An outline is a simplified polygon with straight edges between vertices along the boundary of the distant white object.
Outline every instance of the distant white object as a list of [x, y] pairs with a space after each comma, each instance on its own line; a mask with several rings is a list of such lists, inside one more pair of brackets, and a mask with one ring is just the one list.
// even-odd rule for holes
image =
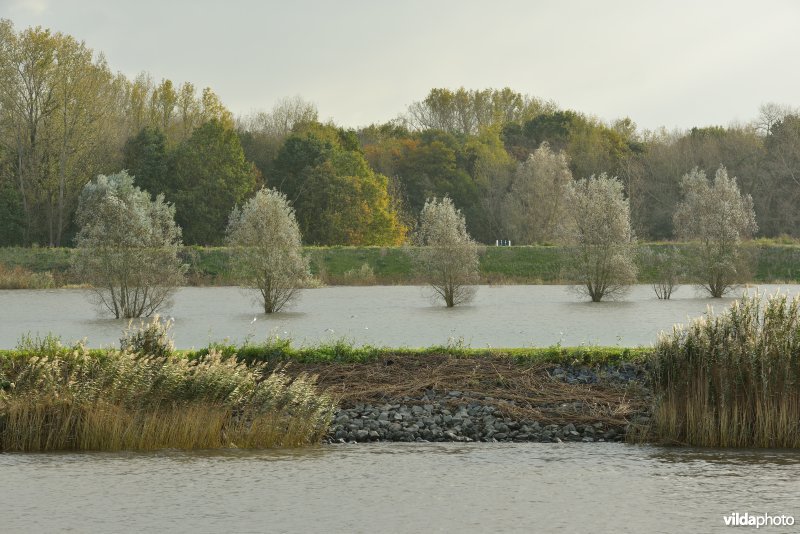
[[496, 246], [511, 246], [511, 240], [507, 240], [503, 239], [504, 240], [496, 240]]
[[257, 317], [254, 317], [251, 322], [250, 324], [252, 324], [256, 322], [257, 321]]

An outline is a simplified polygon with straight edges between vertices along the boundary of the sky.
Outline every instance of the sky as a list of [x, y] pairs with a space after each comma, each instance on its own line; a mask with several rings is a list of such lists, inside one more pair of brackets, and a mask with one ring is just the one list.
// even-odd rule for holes
[[0, 17], [11, 19], [17, 30], [38, 25], [72, 35], [106, 57], [112, 69], [131, 77], [145, 70], [157, 81], [164, 78], [212, 88], [236, 115], [269, 109], [282, 97], [298, 95], [318, 106], [321, 117], [351, 127], [387, 121], [405, 112], [410, 103], [423, 99], [432, 87], [480, 89], [508, 87], [608, 121], [629, 116], [642, 129], [677, 129], [751, 121], [758, 115], [758, 107], [766, 101], [800, 107], [800, 2], [789, 0], [666, 1], [560, 0], [541, 1], [359, 0], [228, 1], [185, 0], [0, 0]]

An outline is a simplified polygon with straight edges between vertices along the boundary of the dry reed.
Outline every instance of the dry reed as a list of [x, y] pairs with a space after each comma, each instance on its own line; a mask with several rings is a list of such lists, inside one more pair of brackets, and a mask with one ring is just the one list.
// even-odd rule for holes
[[35, 273], [20, 266], [10, 267], [0, 263], [0, 289], [43, 289], [55, 287], [56, 283], [52, 274], [48, 272], [44, 273]]
[[663, 335], [657, 344], [654, 355], [653, 382], [655, 397], [652, 432], [655, 439], [662, 442], [718, 447], [800, 448], [800, 298], [776, 294], [763, 301], [759, 295], [744, 297], [723, 314], [696, 319], [686, 328], [676, 327], [671, 335]]
[[213, 351], [201, 359], [192, 360], [174, 355], [156, 357], [139, 355], [124, 351], [111, 351], [101, 354], [91, 354], [82, 346], [51, 351], [39, 355], [31, 354], [6, 361], [0, 370], [0, 451], [99, 450], [148, 450], [165, 448], [274, 447], [300, 446], [317, 442], [326, 434], [334, 406], [330, 396], [316, 392], [313, 377], [303, 374], [292, 378], [280, 369], [267, 374], [261, 364], [247, 365]]

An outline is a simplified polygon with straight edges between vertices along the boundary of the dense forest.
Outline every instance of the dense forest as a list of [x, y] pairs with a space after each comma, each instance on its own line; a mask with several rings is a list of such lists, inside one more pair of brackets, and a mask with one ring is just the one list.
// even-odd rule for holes
[[800, 235], [800, 113], [787, 106], [764, 104], [750, 124], [698, 127], [685, 131], [641, 131], [629, 117], [610, 123], [507, 88], [478, 90], [435, 88], [390, 122], [352, 129], [321, 121], [316, 106], [298, 97], [283, 99], [269, 111], [235, 118], [210, 88], [199, 90], [191, 82], [156, 81], [144, 72], [132, 80], [112, 70], [103, 56], [70, 36], [35, 27], [17, 31], [9, 20], [0, 20], [0, 245], [72, 246], [76, 230], [74, 216], [80, 191], [93, 176], [128, 170], [139, 187], [174, 204], [185, 244], [222, 244], [229, 214], [264, 186], [282, 191], [294, 206], [304, 243], [324, 245], [393, 245], [405, 242], [427, 198], [449, 196], [466, 217], [469, 232], [480, 243], [509, 238], [516, 244], [547, 243], [559, 239], [552, 229], [566, 207], [559, 192], [568, 181], [604, 173], [620, 178], [630, 203], [633, 228], [640, 239], [663, 240], [674, 238], [673, 214], [681, 198], [680, 178], [696, 167], [712, 176], [721, 164], [753, 200], [760, 236]]

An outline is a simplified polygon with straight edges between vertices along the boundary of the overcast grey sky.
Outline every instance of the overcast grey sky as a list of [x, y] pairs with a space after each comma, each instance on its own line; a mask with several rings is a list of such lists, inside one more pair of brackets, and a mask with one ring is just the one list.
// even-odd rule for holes
[[11, 19], [18, 30], [35, 24], [71, 34], [95, 50], [104, 52], [112, 68], [131, 76], [147, 70], [157, 81], [164, 77], [211, 87], [236, 114], [269, 108], [282, 96], [300, 95], [318, 105], [321, 115], [347, 127], [391, 120], [434, 87], [466, 88], [509, 87], [609, 120], [629, 115], [641, 128], [683, 128], [753, 119], [760, 104], [769, 101], [800, 106], [800, 2], [771, 0], [753, 1], [521, 1], [317, 0], [273, 1], [136, 0], [0, 0], [0, 17]]

